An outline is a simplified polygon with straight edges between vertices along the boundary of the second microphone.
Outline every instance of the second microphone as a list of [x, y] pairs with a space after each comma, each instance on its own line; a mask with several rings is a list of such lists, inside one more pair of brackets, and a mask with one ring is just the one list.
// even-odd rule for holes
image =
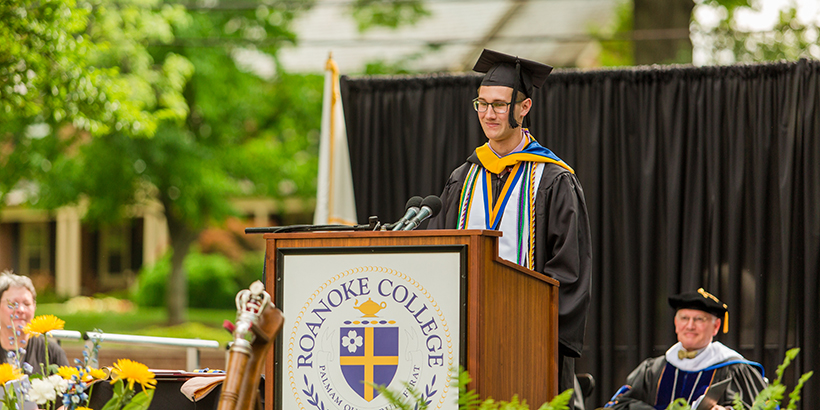
[[436, 215], [441, 211], [442, 205], [440, 198], [434, 195], [429, 195], [422, 201], [420, 209], [416, 215], [405, 224], [402, 230], [407, 231], [415, 229], [425, 220]]

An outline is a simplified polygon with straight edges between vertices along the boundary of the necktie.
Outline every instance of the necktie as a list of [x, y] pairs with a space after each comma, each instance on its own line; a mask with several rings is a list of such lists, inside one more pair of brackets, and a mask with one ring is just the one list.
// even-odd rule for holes
[[681, 359], [694, 359], [698, 353], [698, 351], [687, 351], [683, 349], [682, 349], [678, 351], [678, 358]]

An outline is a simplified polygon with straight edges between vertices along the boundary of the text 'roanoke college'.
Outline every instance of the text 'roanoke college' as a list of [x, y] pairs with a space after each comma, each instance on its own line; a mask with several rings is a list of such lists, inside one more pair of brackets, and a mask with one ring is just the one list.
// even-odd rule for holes
[[[354, 298], [371, 295], [369, 278], [365, 277], [350, 280], [328, 291], [316, 304], [305, 319], [305, 325], [308, 330], [299, 339], [299, 347], [303, 353], [298, 356], [297, 367], [313, 367], [313, 351], [316, 346], [316, 340], [327, 317], [337, 308]], [[414, 318], [419, 329], [426, 338], [425, 346], [428, 352], [427, 366], [432, 367], [439, 367], [444, 366], [444, 360], [442, 352], [443, 342], [440, 336], [435, 333], [438, 327], [434, 314], [417, 294], [411, 291], [404, 284], [394, 284], [391, 279], [381, 279], [376, 287], [376, 292], [382, 297], [390, 299], [399, 304]]]

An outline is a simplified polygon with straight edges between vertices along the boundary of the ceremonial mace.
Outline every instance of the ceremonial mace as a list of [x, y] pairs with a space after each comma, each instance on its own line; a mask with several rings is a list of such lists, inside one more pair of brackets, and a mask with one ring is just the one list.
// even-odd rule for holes
[[270, 350], [276, 336], [282, 328], [284, 319], [281, 311], [274, 306], [261, 281], [255, 281], [246, 289], [239, 292], [236, 297], [237, 315], [237, 322], [233, 332], [234, 339], [229, 349], [226, 374], [217, 410], [253, 410], [259, 399], [258, 394], [259, 379], [266, 355]]

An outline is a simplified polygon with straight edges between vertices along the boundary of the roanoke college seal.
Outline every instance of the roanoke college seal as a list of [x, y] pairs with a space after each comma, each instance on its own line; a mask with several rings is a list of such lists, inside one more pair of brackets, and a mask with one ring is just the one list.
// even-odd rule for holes
[[[383, 386], [406, 397], [411, 397], [410, 389], [418, 393], [431, 410], [455, 408], [457, 390], [451, 389], [451, 371], [458, 366], [454, 343], [445, 314], [430, 291], [414, 278], [395, 270], [381, 266], [361, 266], [341, 272], [321, 284], [305, 301], [303, 307], [286, 330], [283, 377], [291, 392], [283, 391], [283, 399], [301, 409], [381, 410], [391, 408], [386, 399], [374, 386]], [[436, 295], [443, 298], [452, 295]]]

